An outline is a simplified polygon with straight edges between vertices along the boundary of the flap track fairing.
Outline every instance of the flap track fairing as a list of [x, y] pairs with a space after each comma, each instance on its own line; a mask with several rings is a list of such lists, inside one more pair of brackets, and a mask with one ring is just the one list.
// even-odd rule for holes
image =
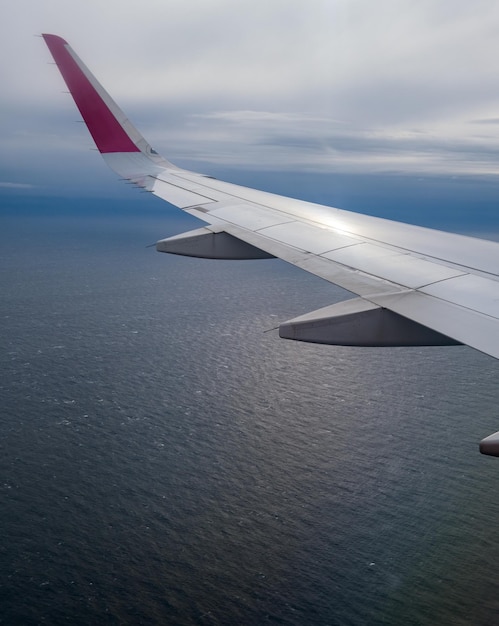
[[279, 328], [279, 337], [300, 341], [335, 345], [372, 347], [460, 345], [455, 340], [389, 310], [361, 298], [354, 298], [312, 312], [282, 323]]
[[200, 258], [235, 260], [245, 260], [274, 258], [273, 256], [223, 231], [218, 232], [206, 227], [195, 230], [161, 240], [156, 243], [156, 250], [160, 252]]

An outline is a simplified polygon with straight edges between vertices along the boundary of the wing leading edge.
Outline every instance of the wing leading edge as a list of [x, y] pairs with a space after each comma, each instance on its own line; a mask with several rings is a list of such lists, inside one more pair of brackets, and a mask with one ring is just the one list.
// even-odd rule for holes
[[[205, 228], [157, 242], [157, 251], [209, 258], [279, 258], [346, 289], [360, 297], [284, 322], [280, 328], [280, 336], [296, 340], [345, 345], [449, 345], [463, 343], [499, 359], [499, 306], [498, 243], [367, 216], [239, 186], [179, 168], [159, 155], [142, 136], [67, 43], [59, 36], [43, 34], [45, 41], [101, 154], [109, 166], [122, 177], [205, 222]], [[499, 438], [482, 441], [481, 452], [499, 456]]]

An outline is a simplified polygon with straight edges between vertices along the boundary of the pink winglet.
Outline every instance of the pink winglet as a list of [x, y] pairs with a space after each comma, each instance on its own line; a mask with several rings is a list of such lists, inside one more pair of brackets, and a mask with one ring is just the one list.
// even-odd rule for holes
[[98, 148], [101, 153], [128, 152], [140, 152], [139, 148], [132, 141], [106, 103], [87, 77], [76, 60], [69, 51], [69, 46], [65, 40], [55, 35], [43, 34], [44, 39], [51, 53]]

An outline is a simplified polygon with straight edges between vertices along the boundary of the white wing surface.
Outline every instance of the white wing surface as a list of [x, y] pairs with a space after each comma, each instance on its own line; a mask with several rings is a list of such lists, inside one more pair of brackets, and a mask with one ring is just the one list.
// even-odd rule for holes
[[[44, 38], [103, 158], [119, 175], [205, 222], [205, 228], [157, 242], [158, 251], [210, 258], [254, 258], [277, 257], [350, 291], [358, 297], [285, 322], [280, 327], [280, 335], [285, 338], [329, 344], [378, 346], [401, 345], [441, 345], [463, 343], [499, 359], [499, 243], [419, 227], [280, 196], [220, 181], [211, 177], [178, 168], [155, 152], [63, 39], [47, 33]], [[499, 437], [482, 441], [482, 452], [499, 454]]]

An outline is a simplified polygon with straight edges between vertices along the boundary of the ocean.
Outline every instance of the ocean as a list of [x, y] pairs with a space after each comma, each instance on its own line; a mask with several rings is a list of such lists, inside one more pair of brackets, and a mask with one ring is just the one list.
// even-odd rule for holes
[[145, 246], [173, 233], [195, 227], [191, 221], [162, 206], [91, 199], [77, 202], [61, 199], [23, 200], [5, 200], [0, 234], [1, 396], [1, 527], [0, 624], [144, 624], [491, 625], [499, 620], [499, 545], [498, 502], [499, 460], [479, 455], [477, 441], [499, 428], [498, 362], [467, 347], [368, 349], [310, 345], [278, 339], [279, 322], [347, 297], [340, 289], [276, 260], [237, 262], [198, 260], [160, 254]]

